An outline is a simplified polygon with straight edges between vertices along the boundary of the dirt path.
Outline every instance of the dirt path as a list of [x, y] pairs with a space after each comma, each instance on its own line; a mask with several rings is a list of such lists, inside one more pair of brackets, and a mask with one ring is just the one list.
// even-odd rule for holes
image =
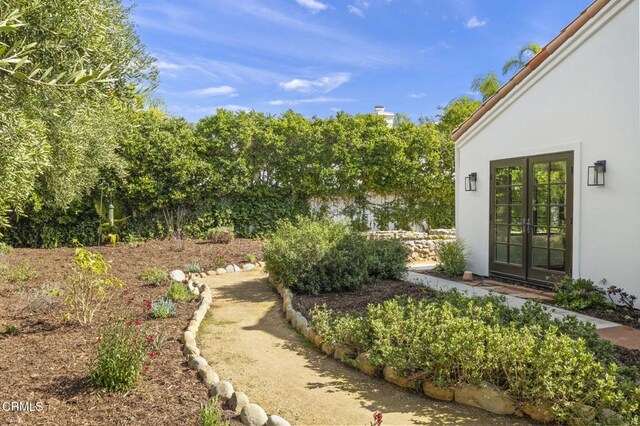
[[213, 290], [214, 300], [209, 319], [205, 320], [199, 342], [202, 353], [223, 379], [231, 381], [235, 388], [246, 393], [251, 400], [263, 406], [268, 413], [281, 415], [295, 425], [369, 425], [374, 411], [379, 410], [384, 414], [383, 425], [532, 425], [527, 420], [510, 417], [502, 417], [457, 404], [437, 402], [390, 384], [381, 379], [372, 378], [321, 353], [311, 346], [291, 328], [281, 314], [281, 304], [262, 273], [254, 271], [221, 275], [207, 279]]

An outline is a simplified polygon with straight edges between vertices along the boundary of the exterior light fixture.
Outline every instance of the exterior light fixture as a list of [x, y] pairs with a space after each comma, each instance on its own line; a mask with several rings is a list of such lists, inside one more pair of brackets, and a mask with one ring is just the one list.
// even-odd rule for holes
[[588, 167], [587, 186], [605, 186], [606, 162], [606, 160], [599, 160], [594, 163], [594, 165]]
[[477, 187], [477, 174], [476, 172], [472, 172], [466, 177], [465, 178], [465, 191], [476, 191]]
[[108, 207], [108, 218], [110, 226], [113, 227], [114, 225], [114, 206], [111, 202]]

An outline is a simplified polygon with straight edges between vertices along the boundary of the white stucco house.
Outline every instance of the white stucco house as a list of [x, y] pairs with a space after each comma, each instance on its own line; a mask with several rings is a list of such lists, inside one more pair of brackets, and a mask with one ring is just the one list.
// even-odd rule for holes
[[458, 236], [470, 249], [471, 271], [484, 276], [499, 276], [545, 285], [564, 274], [598, 281], [604, 279], [640, 297], [640, 0], [596, 0], [460, 127], [452, 134], [456, 144], [456, 223]]

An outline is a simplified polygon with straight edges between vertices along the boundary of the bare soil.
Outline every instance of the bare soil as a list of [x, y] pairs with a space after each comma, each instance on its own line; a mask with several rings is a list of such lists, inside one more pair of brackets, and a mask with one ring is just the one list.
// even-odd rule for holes
[[[383, 412], [383, 425], [533, 425], [529, 420], [500, 416], [462, 405], [431, 400], [415, 392], [400, 388], [381, 379], [368, 376], [320, 352], [289, 326], [282, 313], [282, 303], [261, 272], [252, 271], [206, 278], [213, 291], [214, 300], [209, 318], [205, 320], [198, 344], [203, 355], [223, 379], [232, 381], [235, 389], [246, 393], [252, 402], [260, 404], [268, 413], [281, 415], [294, 425], [369, 425], [375, 410]], [[378, 289], [378, 294], [392, 295], [397, 289], [392, 286], [406, 284], [397, 282], [389, 282], [386, 287]], [[362, 303], [352, 299], [348, 306], [361, 309]], [[413, 285], [407, 284], [414, 291], [419, 291]]]
[[[206, 400], [206, 390], [183, 360], [178, 339], [196, 306], [196, 302], [178, 304], [177, 317], [166, 319], [150, 319], [143, 304], [145, 300], [162, 298], [169, 286], [168, 282], [156, 287], [144, 284], [139, 278], [140, 272], [150, 267], [181, 269], [187, 264], [196, 263], [209, 270], [217, 258], [238, 263], [245, 261], [248, 252], [262, 258], [261, 242], [238, 239], [227, 245], [185, 240], [184, 251], [175, 251], [172, 241], [152, 241], [136, 246], [121, 244], [116, 246], [89, 248], [100, 253], [111, 263], [111, 273], [124, 281], [124, 288], [114, 298], [109, 308], [101, 311], [91, 326], [83, 327], [65, 319], [64, 289], [74, 255], [73, 248], [43, 249], [15, 249], [11, 254], [2, 256], [0, 261], [13, 269], [24, 262], [36, 272], [36, 276], [25, 281], [9, 282], [0, 280], [0, 405], [13, 402], [30, 402], [34, 408], [37, 402], [44, 404], [44, 411], [18, 412], [0, 409], [0, 424], [77, 425], [196, 425], [199, 405]], [[125, 393], [106, 393], [93, 386], [86, 377], [94, 345], [102, 326], [110, 322], [110, 318], [139, 319], [150, 334], [161, 330], [166, 336], [166, 342], [134, 388]], [[64, 292], [49, 304], [38, 307], [29, 304], [36, 291], [46, 284], [57, 284]], [[6, 333], [8, 326], [16, 328], [16, 333]]]
[[400, 295], [412, 297], [415, 299], [429, 298], [435, 296], [435, 291], [422, 285], [403, 281], [383, 280], [372, 284], [363, 286], [361, 289], [355, 291], [336, 293], [329, 293], [317, 295], [306, 295], [300, 294], [295, 296], [294, 301], [294, 305], [295, 309], [303, 313], [309, 319], [309, 311], [316, 305], [326, 304], [330, 309], [340, 312], [347, 312], [366, 313], [368, 305], [372, 303], [380, 303]]

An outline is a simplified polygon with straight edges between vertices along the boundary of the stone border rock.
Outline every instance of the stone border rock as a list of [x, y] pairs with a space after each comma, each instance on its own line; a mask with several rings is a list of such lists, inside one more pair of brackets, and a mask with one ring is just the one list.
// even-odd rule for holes
[[[228, 381], [221, 380], [219, 376], [202, 356], [196, 342], [196, 337], [201, 324], [213, 301], [211, 289], [206, 283], [196, 280], [212, 273], [187, 274], [183, 282], [187, 284], [188, 288], [193, 289], [199, 294], [200, 300], [198, 307], [194, 312], [188, 326], [182, 336], [183, 350], [182, 354], [186, 357], [189, 368], [197, 372], [199, 378], [208, 389], [208, 397], [212, 398], [217, 396], [219, 401], [225, 404], [236, 413], [240, 413], [242, 423], [247, 426], [290, 426], [289, 422], [277, 415], [268, 416], [263, 408], [257, 404], [250, 403], [249, 399], [243, 392], [235, 391], [232, 384]], [[237, 272], [256, 269], [256, 265], [251, 264], [246, 264], [241, 268], [234, 264], [227, 267], [233, 272]], [[224, 273], [228, 273], [226, 268]]]
[[[301, 312], [297, 311], [293, 308], [293, 293], [281, 283], [276, 284], [270, 276], [269, 281], [282, 298], [282, 310], [287, 320], [295, 330], [309, 340], [321, 351], [350, 366], [354, 366], [367, 375], [376, 376], [382, 375], [385, 380], [404, 388], [421, 389], [426, 396], [433, 399], [443, 401], [454, 401], [461, 404], [478, 408], [499, 415], [514, 415], [520, 417], [527, 416], [536, 421], [543, 423], [555, 422], [556, 418], [552, 411], [552, 403], [543, 403], [535, 405], [518, 403], [494, 385], [490, 383], [486, 383], [481, 386], [466, 384], [460, 384], [454, 387], [439, 387], [430, 381], [420, 381], [402, 376], [397, 370], [388, 366], [377, 366], [372, 364], [368, 353], [355, 354], [347, 348], [334, 346], [324, 341], [323, 337], [315, 332]], [[598, 417], [622, 420], [622, 416], [608, 409]], [[595, 408], [585, 405], [584, 409], [588, 419], [592, 420], [596, 418]]]

